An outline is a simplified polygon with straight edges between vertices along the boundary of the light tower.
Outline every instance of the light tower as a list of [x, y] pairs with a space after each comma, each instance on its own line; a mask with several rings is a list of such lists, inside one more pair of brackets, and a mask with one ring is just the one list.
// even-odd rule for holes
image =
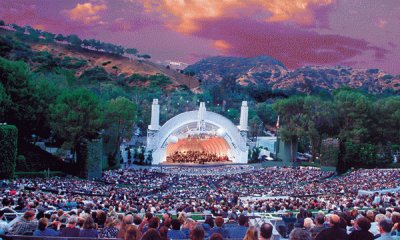
[[156, 136], [160, 128], [159, 121], [160, 111], [160, 107], [158, 101], [158, 99], [153, 99], [152, 105], [151, 118], [151, 123], [148, 127], [147, 136], [147, 150], [151, 150], [154, 149], [156, 142]]
[[242, 101], [241, 112], [240, 119], [240, 123], [238, 127], [243, 138], [247, 139], [248, 125], [248, 108], [247, 101]]

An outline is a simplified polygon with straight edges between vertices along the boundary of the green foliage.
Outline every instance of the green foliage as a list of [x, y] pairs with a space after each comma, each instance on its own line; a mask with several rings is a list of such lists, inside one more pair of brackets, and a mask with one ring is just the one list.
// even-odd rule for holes
[[320, 154], [320, 163], [322, 166], [326, 166], [335, 167], [337, 166], [340, 150], [339, 142], [338, 139], [334, 139], [330, 138], [331, 139], [325, 139], [322, 143]]
[[255, 110], [263, 123], [266, 125], [274, 126], [276, 124], [277, 118], [277, 114], [275, 110], [273, 109], [273, 105], [265, 102], [261, 103], [259, 103], [255, 106]]
[[142, 55], [137, 55], [138, 58], [149, 59], [151, 58], [151, 56], [147, 54], [140, 54]]
[[1, 158], [0, 165], [0, 178], [2, 179], [13, 178], [15, 170], [16, 162], [17, 146], [18, 130], [15, 126], [11, 125], [0, 125], [0, 160]]
[[72, 35], [68, 35], [65, 39], [67, 42], [71, 44], [71, 46], [78, 48], [80, 48], [82, 43], [82, 41], [77, 35], [73, 34]]
[[0, 20], [0, 26], [4, 26], [5, 24], [6, 23], [2, 20]]
[[138, 50], [134, 48], [128, 48], [124, 51], [128, 54], [134, 55], [138, 53]]
[[27, 65], [22, 62], [15, 62], [0, 58], [0, 82], [3, 88], [3, 99], [7, 99], [5, 106], [1, 106], [4, 113], [5, 120], [8, 123], [16, 125], [20, 132], [21, 136], [30, 136], [33, 131], [35, 131], [37, 119], [37, 113], [42, 111], [37, 104], [38, 100], [33, 90], [31, 79], [32, 75]]
[[149, 77], [150, 83], [150, 87], [154, 87], [156, 86], [160, 87], [164, 87], [169, 84], [171, 84], [170, 78], [166, 76], [161, 74], [155, 74], [157, 75], [152, 75]]
[[80, 79], [89, 82], [87, 83], [95, 82], [99, 82], [110, 81], [111, 79], [109, 75], [105, 70], [103, 67], [97, 66], [95, 67], [84, 71], [80, 77]]
[[52, 129], [62, 138], [69, 142], [75, 147], [83, 138], [92, 139], [97, 138], [102, 124], [103, 118], [100, 103], [97, 97], [86, 89], [78, 88], [77, 89], [66, 91], [59, 95], [55, 103], [50, 105], [50, 116]]
[[119, 151], [119, 146], [121, 145], [123, 137], [130, 138], [133, 131], [134, 122], [136, 121], [137, 114], [136, 112], [137, 106], [125, 97], [117, 97], [116, 99], [112, 99], [106, 104], [105, 119], [104, 124], [107, 129], [105, 132], [106, 137], [109, 139], [108, 143], [110, 146], [110, 153], [108, 153], [109, 157], [109, 161], [117, 162], [115, 160]]

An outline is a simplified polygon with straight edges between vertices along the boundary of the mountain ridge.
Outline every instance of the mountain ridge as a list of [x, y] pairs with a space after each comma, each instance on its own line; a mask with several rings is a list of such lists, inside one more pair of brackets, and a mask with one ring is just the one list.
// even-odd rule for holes
[[225, 78], [231, 78], [238, 84], [245, 86], [252, 84], [268, 84], [272, 89], [291, 90], [295, 89], [300, 92], [309, 93], [317, 89], [324, 89], [330, 91], [345, 86], [367, 90], [372, 93], [382, 93], [388, 91], [400, 92], [400, 75], [391, 75], [379, 69], [362, 69], [344, 66], [308, 66], [302, 67], [292, 70], [288, 70], [281, 62], [268, 56], [260, 56], [251, 58], [231, 57], [212, 57], [203, 59], [187, 67], [185, 71], [193, 72], [195, 76], [199, 81], [212, 82], [219, 82]]

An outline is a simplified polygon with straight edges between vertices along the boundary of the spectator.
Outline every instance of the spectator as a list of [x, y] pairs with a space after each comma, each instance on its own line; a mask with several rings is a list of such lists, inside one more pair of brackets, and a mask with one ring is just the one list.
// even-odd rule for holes
[[95, 228], [95, 224], [93, 218], [90, 216], [88, 216], [85, 220], [83, 224], [83, 226], [81, 230], [80, 229], [79, 237], [83, 237], [96, 238], [98, 237], [98, 232]]
[[307, 218], [304, 219], [303, 224], [303, 228], [308, 231], [309, 231], [314, 227], [314, 223], [312, 219], [307, 217]]
[[223, 227], [224, 223], [224, 219], [221, 217], [217, 217], [215, 220], [215, 227], [210, 230], [210, 234], [218, 233], [222, 235], [224, 239], [229, 237], [228, 230]]
[[384, 219], [380, 221], [378, 225], [379, 226], [380, 236], [377, 240], [387, 240], [394, 239], [391, 235], [392, 226], [393, 226], [392, 222], [388, 219]]
[[13, 225], [11, 230], [9, 231], [14, 235], [25, 235], [32, 234], [35, 229], [37, 228], [38, 224], [38, 223], [35, 219], [35, 214], [34, 210], [29, 210], [27, 211], [26, 211], [21, 219], [20, 219]]
[[367, 240], [372, 240], [374, 239], [374, 235], [370, 232], [369, 231], [371, 224], [368, 218], [364, 217], [361, 217], [357, 219], [355, 225], [355, 230], [352, 231], [349, 236], [349, 240], [360, 240], [358, 239]]
[[311, 234], [306, 230], [298, 228], [296, 228], [292, 230], [289, 236], [289, 240], [312, 240]]
[[315, 223], [314, 227], [311, 228], [310, 231], [312, 238], [315, 239], [318, 234], [324, 229], [325, 216], [322, 214], [318, 214], [315, 219]]
[[245, 235], [248, 229], [248, 227], [244, 226], [248, 224], [248, 218], [244, 215], [240, 215], [238, 219], [239, 226], [230, 228], [229, 227], [228, 232], [229, 238], [238, 238], [242, 239]]
[[[127, 214], [124, 219], [124, 221], [119, 230], [117, 237], [120, 238], [124, 238], [127, 227], [130, 227], [128, 226], [132, 225], [134, 217], [133, 219], [133, 216], [131, 214]], [[140, 229], [139, 226], [138, 228]]]
[[80, 232], [80, 229], [76, 227], [78, 220], [76, 216], [72, 216], [68, 218], [68, 222], [66, 226], [66, 227], [61, 230], [60, 235], [62, 237], [78, 237]]
[[165, 226], [164, 226], [160, 228], [159, 231], [161, 238], [161, 240], [168, 240], [168, 228]]
[[184, 239], [186, 238], [186, 234], [180, 229], [181, 227], [181, 222], [179, 220], [175, 219], [174, 218], [171, 222], [171, 227], [172, 227], [168, 232], [168, 238], [173, 239]]
[[270, 240], [272, 236], [273, 228], [273, 226], [269, 223], [263, 223], [260, 228], [260, 240]]
[[244, 238], [242, 239], [245, 240], [258, 240], [258, 232], [256, 227], [252, 226], [250, 227], [249, 227]]
[[221, 234], [217, 233], [213, 233], [213, 235], [212, 233], [209, 239], [210, 240], [224, 240], [224, 238]]
[[383, 214], [377, 214], [375, 217], [375, 221], [373, 222], [371, 222], [371, 226], [370, 231], [374, 236], [376, 236], [380, 235], [379, 226], [379, 222], [384, 219], [387, 219], [385, 215]]
[[6, 221], [4, 221], [4, 211], [0, 210], [0, 234], [4, 234], [8, 232], [9, 232], [10, 228], [10, 227]]
[[160, 240], [161, 238], [161, 236], [158, 231], [152, 228], [151, 228], [142, 236], [141, 240]]
[[120, 223], [118, 219], [114, 219], [113, 217], [108, 217], [105, 223], [105, 227], [101, 230], [99, 234], [99, 238], [117, 238], [117, 237], [119, 230], [117, 227]]
[[345, 229], [341, 228], [340, 227], [340, 218], [337, 214], [332, 214], [329, 219], [329, 227], [325, 229], [324, 229], [316, 236], [316, 240], [347, 240], [348, 236]]
[[190, 240], [204, 240], [205, 236], [204, 230], [203, 227], [199, 224], [197, 224], [190, 232]]
[[137, 240], [141, 239], [142, 235], [137, 226], [133, 225], [128, 225], [126, 228], [125, 234], [123, 239], [126, 240]]
[[[38, 223], [38, 229], [34, 231], [33, 236], [58, 236], [59, 234], [59, 232], [54, 230], [49, 227], [47, 227], [48, 225], [48, 219], [46, 218], [41, 218]], [[59, 231], [61, 224], [60, 222], [57, 222], [57, 227]]]

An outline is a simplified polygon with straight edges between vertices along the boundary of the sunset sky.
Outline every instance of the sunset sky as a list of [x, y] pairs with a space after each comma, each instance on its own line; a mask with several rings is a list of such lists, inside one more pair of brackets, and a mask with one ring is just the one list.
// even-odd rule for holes
[[192, 63], [204, 57], [219, 55], [251, 57], [261, 55], [269, 55], [279, 60], [291, 69], [308, 65], [346, 65], [363, 68], [380, 68], [392, 74], [400, 74], [400, 0], [394, 0], [179, 0], [5, 0], [1, 0], [0, 5], [0, 18], [6, 22], [30, 26], [55, 33], [70, 34], [74, 33], [83, 38], [94, 38], [104, 41], [136, 48], [142, 53], [149, 53], [154, 61], [174, 60]]

